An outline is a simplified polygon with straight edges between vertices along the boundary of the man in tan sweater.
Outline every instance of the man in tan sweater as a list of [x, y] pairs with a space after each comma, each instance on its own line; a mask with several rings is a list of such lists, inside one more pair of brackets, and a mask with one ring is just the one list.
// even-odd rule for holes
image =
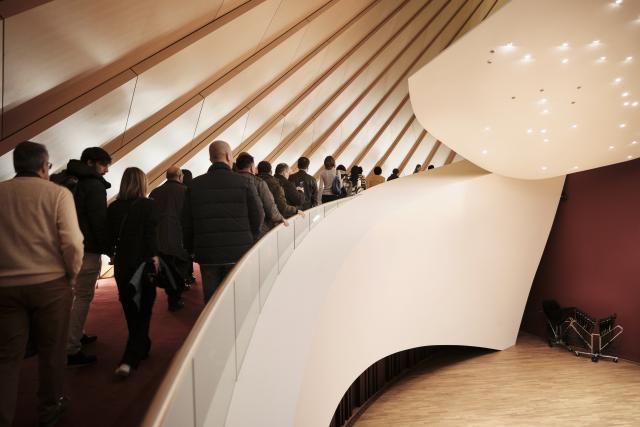
[[0, 426], [10, 426], [14, 416], [20, 369], [30, 330], [39, 354], [39, 404], [38, 411], [41, 425], [54, 425], [66, 408], [66, 401], [63, 397], [63, 381], [66, 364], [66, 347], [71, 299], [71, 287], [81, 267], [83, 256], [83, 237], [79, 228], [72, 193], [67, 189], [48, 181], [50, 164], [46, 147], [33, 142], [22, 142], [16, 146], [12, 156], [17, 177], [0, 183], [0, 198], [3, 204], [0, 215], [0, 313]]

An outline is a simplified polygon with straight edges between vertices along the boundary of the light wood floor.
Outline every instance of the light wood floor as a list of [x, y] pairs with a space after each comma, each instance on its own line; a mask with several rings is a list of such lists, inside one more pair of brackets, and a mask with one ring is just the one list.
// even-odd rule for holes
[[419, 366], [380, 396], [361, 416], [355, 423], [355, 427], [386, 426], [614, 426], [640, 426], [640, 365], [622, 361], [617, 364], [605, 361], [594, 363], [588, 358], [578, 358], [562, 348], [550, 348], [540, 338], [522, 334], [515, 347], [499, 352], [490, 352], [483, 350], [461, 349], [431, 360]]

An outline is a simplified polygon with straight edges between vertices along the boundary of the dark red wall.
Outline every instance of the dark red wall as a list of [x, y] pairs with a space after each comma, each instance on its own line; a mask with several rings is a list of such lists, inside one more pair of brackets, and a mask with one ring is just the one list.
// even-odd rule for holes
[[598, 318], [605, 317], [614, 312], [618, 314], [618, 323], [624, 327], [624, 333], [611, 351], [623, 358], [640, 362], [640, 159], [575, 174], [567, 176], [564, 189], [565, 200], [560, 202], [552, 230], [539, 266], [526, 307], [522, 325], [522, 329], [540, 336], [546, 336], [545, 322], [541, 307], [542, 299], [555, 299], [563, 306], [575, 306]]

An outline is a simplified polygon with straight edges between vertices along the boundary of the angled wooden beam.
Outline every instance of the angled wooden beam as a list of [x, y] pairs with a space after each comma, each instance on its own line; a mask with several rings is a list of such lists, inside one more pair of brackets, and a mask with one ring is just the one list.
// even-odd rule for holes
[[385, 122], [378, 130], [374, 136], [371, 140], [360, 152], [353, 160], [349, 166], [347, 170], [351, 170], [351, 168], [361, 162], [361, 161], [366, 155], [373, 146], [374, 146], [390, 124], [396, 117], [409, 100], [409, 95], [407, 94], [395, 109]]
[[399, 170], [399, 174], [401, 174], [405, 168], [411, 158], [417, 149], [420, 144], [424, 139], [428, 133], [424, 130], [422, 130], [419, 135], [415, 142], [409, 151], [405, 156], [400, 165], [398, 168]]
[[46, 3], [53, 1], [54, 0], [4, 0], [0, 2], [0, 17], [3, 19], [19, 14], [28, 10], [39, 6]]
[[[386, 161], [390, 155], [402, 139], [405, 134], [410, 127], [416, 119], [415, 115], [412, 114], [405, 124], [401, 131], [396, 137], [392, 143], [387, 149], [380, 159], [374, 164], [377, 166], [383, 166]], [[372, 174], [370, 170], [369, 175]]]
[[[249, 136], [234, 150], [234, 154], [249, 150], [283, 118], [288, 114], [305, 98], [316, 88], [330, 76], [340, 66], [347, 60], [368, 40], [378, 31], [407, 4], [409, 0], [404, 0], [400, 4], [357, 43], [350, 49], [346, 53], [318, 78], [308, 86], [290, 102], [276, 113], [259, 128]], [[279, 145], [283, 145], [288, 140], [292, 140], [304, 130], [301, 125], [283, 140]], [[328, 41], [321, 46], [323, 48], [337, 37], [343, 31], [341, 30], [333, 35]], [[354, 20], [359, 19], [361, 12]], [[308, 118], [305, 123], [310, 120]]]
[[426, 170], [434, 157], [439, 148], [442, 144], [438, 139], [434, 144], [421, 166], [421, 171], [422, 171]]
[[243, 60], [228, 71], [220, 75], [216, 75], [162, 108], [162, 109], [124, 132], [124, 137], [118, 136], [102, 147], [109, 152], [114, 152], [133, 143], [133, 146], [126, 148], [127, 152], [133, 150], [141, 141], [138, 136], [154, 128], [155, 124], [186, 104], [200, 97], [206, 97], [273, 50], [314, 20], [323, 12], [341, 0], [330, 0], [306, 17], [292, 26], [279, 36]]
[[[65, 85], [63, 93], [61, 87], [55, 88], [3, 113], [3, 138], [0, 142], [0, 156], [14, 148], [19, 142], [32, 138], [93, 102], [118, 86], [114, 86], [112, 82], [120, 82], [120, 86], [136, 76], [134, 68], [140, 70], [147, 66], [164, 59], [211, 33], [234, 19], [255, 8], [266, 0], [250, 0], [181, 38], [176, 41], [170, 41], [173, 35], [168, 35], [150, 45], [139, 49], [75, 82], [72, 86]], [[12, 123], [11, 130], [5, 125]], [[122, 135], [114, 139], [121, 141]], [[178, 104], [183, 104], [186, 100]]]
[[[418, 38], [420, 38], [430, 25], [451, 2], [448, 1], [429, 19], [403, 48], [398, 52], [384, 69], [378, 75], [364, 90], [323, 133], [307, 147], [301, 156], [311, 157], [317, 150], [328, 138], [333, 132], [346, 118], [368, 94], [393, 66], [396, 62], [411, 46]], [[344, 148], [343, 146], [351, 141], [357, 133], [366, 124], [365, 120], [358, 125], [355, 131], [351, 133], [347, 139], [336, 151], [339, 155]], [[376, 109], [382, 104], [378, 103], [374, 109]], [[404, 74], [408, 72], [409, 68], [407, 68]], [[334, 158], [338, 157], [334, 152]], [[387, 92], [386, 97], [388, 97], [389, 92]], [[466, 4], [466, 0], [462, 4]], [[447, 23], [443, 28], [447, 27]]]
[[451, 164], [456, 155], [456, 152], [452, 150], [450, 150], [450, 152], [446, 159], [444, 163], [444, 165], [448, 165]]
[[429, 0], [429, 2], [422, 6], [406, 23], [403, 27], [398, 29], [386, 42], [381, 45], [367, 61], [363, 64], [336, 90], [300, 125], [293, 131], [286, 136], [264, 159], [272, 162], [290, 146], [293, 141], [309, 127], [322, 112], [324, 112], [339, 95], [343, 93], [356, 78], [361, 75], [376, 58], [403, 32], [405, 27], [409, 26], [431, 2], [433, 0]]
[[[363, 127], [370, 121], [373, 116], [394, 91], [405, 79], [414, 67], [444, 32], [467, 4], [469, 0], [465, 0], [458, 8], [445, 24], [431, 40], [421, 51], [401, 75], [388, 90], [352, 133], [346, 138], [334, 152], [333, 157], [337, 159], [351, 143]], [[481, 0], [469, 16], [457, 31], [445, 47], [446, 48], [455, 40], [457, 36], [463, 29], [482, 3]], [[310, 157], [324, 142], [324, 140], [316, 144], [312, 152], [308, 153], [307, 157]], [[398, 58], [394, 58], [393, 63]]]

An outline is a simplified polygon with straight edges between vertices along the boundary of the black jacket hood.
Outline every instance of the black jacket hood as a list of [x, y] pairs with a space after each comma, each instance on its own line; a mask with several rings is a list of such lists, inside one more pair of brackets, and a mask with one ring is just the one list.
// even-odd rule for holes
[[75, 159], [73, 159], [68, 162], [66, 170], [71, 175], [76, 176], [79, 180], [86, 179], [91, 179], [91, 178], [99, 180], [104, 186], [107, 189], [111, 188], [111, 184], [104, 179], [104, 177], [98, 174], [90, 167], [84, 163]]

